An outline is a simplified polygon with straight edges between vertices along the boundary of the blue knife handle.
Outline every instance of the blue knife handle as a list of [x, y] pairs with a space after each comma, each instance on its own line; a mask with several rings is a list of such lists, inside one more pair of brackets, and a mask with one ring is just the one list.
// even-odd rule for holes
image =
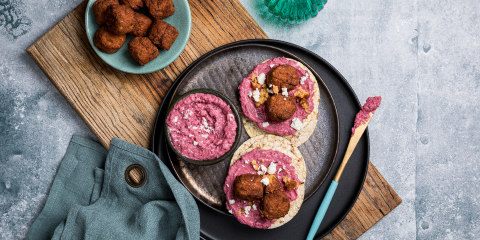
[[333, 180], [319, 208], [311, 227], [307, 237], [307, 240], [313, 240], [314, 237], [323, 219], [332, 199], [338, 185], [338, 182], [334, 181]]

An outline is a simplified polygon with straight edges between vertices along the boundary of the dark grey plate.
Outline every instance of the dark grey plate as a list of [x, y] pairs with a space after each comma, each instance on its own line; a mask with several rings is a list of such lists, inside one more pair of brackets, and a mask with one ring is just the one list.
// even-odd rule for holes
[[[242, 81], [253, 69], [257, 65], [263, 61], [275, 57], [285, 57], [294, 59], [303, 63], [308, 67], [303, 61], [290, 53], [275, 47], [258, 44], [246, 44], [233, 46], [214, 53], [204, 59], [191, 68], [179, 81], [178, 86], [174, 91], [169, 106], [176, 99], [185, 93], [194, 89], [205, 88], [217, 90], [230, 98], [237, 109], [241, 111], [239, 99], [238, 87]], [[320, 90], [320, 100], [317, 126], [309, 140], [299, 147], [307, 165], [307, 178], [305, 184], [305, 200], [309, 198], [322, 184], [333, 166], [337, 152], [339, 127], [337, 113], [333, 99], [325, 84], [317, 73], [311, 67], [310, 69], [317, 79]], [[169, 155], [172, 166], [179, 179], [196, 198], [218, 212], [231, 215], [225, 209], [225, 195], [223, 191], [224, 181], [228, 173], [229, 160], [214, 165], [204, 166], [193, 165], [180, 160], [174, 155]], [[240, 144], [250, 139], [244, 129], [241, 136]]]

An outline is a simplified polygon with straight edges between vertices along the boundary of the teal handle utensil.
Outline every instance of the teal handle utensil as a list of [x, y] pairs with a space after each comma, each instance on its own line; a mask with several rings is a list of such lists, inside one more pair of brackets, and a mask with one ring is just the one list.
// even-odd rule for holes
[[338, 182], [334, 181], [333, 180], [318, 210], [307, 237], [307, 240], [313, 240], [314, 237], [325, 215], [338, 185]]
[[[380, 105], [381, 97], [377, 97], [373, 98], [368, 98], [365, 105], [369, 104], [368, 108], [365, 108], [370, 112], [365, 112], [364, 107], [363, 106], [361, 112], [357, 114], [355, 121], [356, 124], [352, 130], [353, 134], [350, 139], [348, 146], [343, 159], [339, 168], [336, 173], [330, 186], [318, 210], [311, 227], [309, 232], [307, 236], [307, 240], [312, 240], [316, 233], [323, 220], [334, 194], [336, 190], [342, 174], [354, 150], [370, 121], [377, 107]], [[358, 121], [361, 125], [356, 125]]]

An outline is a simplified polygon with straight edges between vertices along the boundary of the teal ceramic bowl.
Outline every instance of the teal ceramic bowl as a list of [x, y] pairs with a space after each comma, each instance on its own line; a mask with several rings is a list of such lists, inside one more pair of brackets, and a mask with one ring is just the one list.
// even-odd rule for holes
[[[164, 68], [174, 61], [181, 53], [184, 49], [190, 36], [191, 28], [191, 14], [188, 2], [187, 0], [173, 0], [175, 7], [175, 13], [171, 16], [163, 20], [174, 26], [179, 31], [179, 35], [169, 51], [159, 49], [159, 56], [155, 59], [143, 66], [137, 63], [130, 55], [127, 45], [134, 37], [128, 34], [124, 45], [116, 53], [110, 54], [99, 51], [97, 47], [94, 45], [93, 40], [95, 33], [100, 26], [96, 23], [92, 8], [93, 3], [97, 0], [89, 0], [86, 10], [85, 17], [85, 26], [87, 37], [92, 47], [98, 56], [105, 62], [112, 67], [125, 72], [136, 74], [142, 74], [154, 72]], [[150, 16], [145, 8], [136, 11]]]
[[168, 145], [175, 153], [179, 158], [186, 162], [197, 165], [208, 165], [215, 164], [230, 158], [236, 150], [240, 142], [241, 136], [243, 130], [243, 126], [241, 118], [239, 113], [232, 101], [227, 97], [223, 94], [217, 91], [210, 89], [196, 89], [187, 92], [179, 97], [175, 101], [171, 103], [167, 113], [167, 117], [169, 116], [170, 112], [174, 107], [177, 102], [186, 97], [192, 94], [199, 93], [211, 94], [220, 98], [226, 102], [230, 107], [232, 111], [236, 121], [237, 125], [235, 140], [230, 149], [220, 157], [214, 159], [204, 160], [197, 160], [186, 157], [180, 154], [177, 149], [173, 146], [168, 129], [168, 126], [165, 122], [165, 133]]

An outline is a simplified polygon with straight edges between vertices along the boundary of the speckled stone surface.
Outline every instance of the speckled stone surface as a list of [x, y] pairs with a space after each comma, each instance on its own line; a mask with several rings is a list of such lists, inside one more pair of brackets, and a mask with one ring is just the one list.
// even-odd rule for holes
[[[369, 96], [381, 95], [385, 98], [369, 127], [371, 139], [371, 160], [402, 199], [403, 203], [363, 235], [360, 239], [475, 239], [480, 236], [480, 176], [477, 163], [480, 155], [480, 71], [477, 67], [480, 59], [480, 23], [480, 2], [473, 0], [429, 1], [425, 0], [395, 1], [391, 0], [347, 1], [330, 0], [318, 16], [302, 24], [292, 25], [281, 23], [269, 14], [262, 0], [240, 0], [247, 10], [270, 37], [298, 44], [315, 52], [335, 66], [351, 84], [362, 103]], [[64, 0], [0, 0], [0, 123], [0, 239], [23, 239], [28, 228], [43, 206], [52, 180], [73, 133], [95, 139], [90, 131], [24, 50], [81, 2]]]

